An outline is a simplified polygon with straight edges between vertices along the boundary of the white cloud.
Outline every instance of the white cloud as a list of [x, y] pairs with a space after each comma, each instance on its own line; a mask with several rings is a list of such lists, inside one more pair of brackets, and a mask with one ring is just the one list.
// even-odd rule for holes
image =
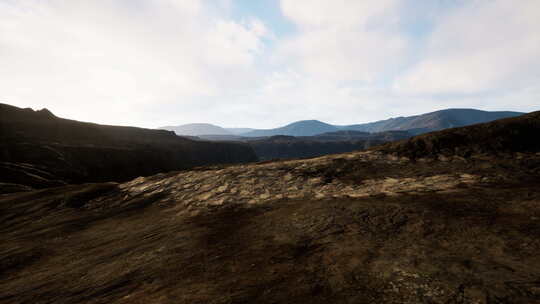
[[424, 55], [418, 63], [396, 80], [395, 88], [402, 93], [415, 94], [474, 94], [504, 89], [519, 88], [539, 84], [540, 76], [540, 42], [540, 2], [536, 0], [510, 1], [501, 0], [476, 0], [468, 3], [440, 20], [431, 34]]
[[254, 60], [254, 54], [261, 51], [263, 44], [261, 39], [267, 32], [264, 24], [257, 20], [253, 20], [246, 24], [242, 24], [229, 20], [219, 20], [208, 34], [206, 38], [207, 47], [204, 49], [207, 63], [212, 65], [221, 66], [248, 66], [252, 64]]
[[387, 15], [390, 11], [394, 10], [399, 1], [395, 0], [366, 1], [348, 0], [336, 0], [332, 1], [322, 0], [281, 0], [281, 7], [284, 15], [291, 19], [294, 22], [304, 28], [348, 28], [360, 26], [364, 26], [375, 18]]
[[32, 0], [0, 2], [0, 100], [21, 106], [48, 107], [65, 116], [78, 119], [121, 124], [151, 124], [147, 121], [141, 123], [139, 115], [133, 113], [145, 107], [175, 103], [189, 115], [198, 110], [197, 99], [209, 96], [218, 96], [225, 91], [239, 89], [249, 86], [255, 72], [253, 65], [254, 59], [264, 48], [262, 40], [267, 33], [266, 26], [256, 19], [245, 22], [235, 22], [219, 12], [220, 7], [208, 7], [209, 3], [196, 0], [109, 1], [101, 0], [94, 1]]
[[400, 58], [406, 51], [407, 44], [402, 37], [396, 35], [350, 30], [337, 30], [329, 29], [305, 33], [283, 44], [281, 49], [282, 57], [288, 59], [291, 66], [296, 66], [311, 75], [337, 82], [342, 81], [358, 81], [373, 82], [382, 77], [389, 69], [400, 63]]
[[333, 81], [358, 81], [372, 82], [383, 76], [391, 68], [399, 63], [400, 57], [405, 56], [408, 44], [406, 39], [397, 32], [392, 29], [398, 18], [398, 1], [393, 0], [371, 1], [341, 0], [337, 1], [281, 0], [281, 6], [285, 15], [299, 26], [299, 33], [281, 45], [281, 57], [289, 59], [288, 64], [294, 65], [311, 75]]

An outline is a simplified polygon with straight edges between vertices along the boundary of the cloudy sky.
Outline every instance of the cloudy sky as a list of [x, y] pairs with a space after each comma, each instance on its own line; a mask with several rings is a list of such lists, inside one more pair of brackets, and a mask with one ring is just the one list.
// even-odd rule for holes
[[270, 0], [0, 0], [0, 102], [38, 109], [46, 107], [59, 116], [91, 122], [149, 127], [199, 122], [208, 122], [227, 127], [275, 127], [300, 119], [317, 119], [336, 124], [350, 124], [421, 113], [445, 108], [468, 107], [490, 110], [540, 110], [540, 0], [534, 0]]

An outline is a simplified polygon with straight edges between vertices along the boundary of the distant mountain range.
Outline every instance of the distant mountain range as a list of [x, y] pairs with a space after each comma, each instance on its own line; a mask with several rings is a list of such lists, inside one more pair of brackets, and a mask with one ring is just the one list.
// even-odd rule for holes
[[473, 109], [447, 109], [414, 116], [393, 118], [370, 123], [347, 126], [343, 128], [369, 132], [381, 132], [391, 130], [406, 130], [413, 134], [417, 134], [457, 127], [459, 127], [488, 122], [500, 119], [519, 116], [526, 113], [519, 112], [503, 111], [485, 111]]
[[375, 122], [342, 126], [329, 124], [316, 120], [304, 120], [295, 122], [279, 128], [269, 129], [231, 128], [228, 129], [209, 124], [192, 124], [177, 126], [162, 127], [161, 129], [173, 131], [178, 135], [197, 136], [210, 135], [256, 137], [266, 137], [279, 135], [294, 136], [312, 136], [320, 134], [345, 130], [368, 132], [372, 133], [398, 130], [407, 131], [413, 135], [425, 133], [449, 128], [467, 126], [479, 123], [489, 122], [494, 120], [518, 116], [524, 114], [520, 112], [500, 111], [485, 111], [473, 109], [447, 109], [413, 116], [392, 118]]

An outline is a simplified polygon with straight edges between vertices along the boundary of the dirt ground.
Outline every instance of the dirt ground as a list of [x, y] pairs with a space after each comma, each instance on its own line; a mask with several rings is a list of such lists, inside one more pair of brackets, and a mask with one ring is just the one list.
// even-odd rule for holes
[[[531, 154], [492, 158], [480, 155], [465, 159], [387, 160], [364, 161], [361, 153], [359, 158], [341, 155], [311, 160], [271, 163], [165, 174], [126, 184], [110, 183], [75, 185], [0, 196], [0, 303], [330, 303], [540, 303], [540, 192], [539, 155]], [[246, 177], [226, 175], [236, 170], [270, 174], [268, 179], [260, 178], [256, 182], [269, 189], [288, 174], [287, 178], [314, 188], [297, 197], [259, 197], [259, 193], [253, 194], [257, 202], [242, 201], [239, 193], [227, 195], [228, 200], [221, 204], [185, 204], [181, 197], [190, 191], [203, 191], [186, 187], [186, 173], [195, 178], [200, 174], [223, 177], [214, 181], [216, 187]], [[468, 175], [478, 177], [469, 182], [458, 182], [437, 188], [436, 178], [419, 190], [412, 186], [419, 178], [439, 175], [460, 177]], [[330, 185], [334, 187], [348, 185], [356, 192], [370, 186], [367, 196], [335, 195], [317, 196], [317, 190]], [[385, 181], [381, 187], [372, 185], [379, 180]], [[322, 183], [308, 184], [317, 177]]]

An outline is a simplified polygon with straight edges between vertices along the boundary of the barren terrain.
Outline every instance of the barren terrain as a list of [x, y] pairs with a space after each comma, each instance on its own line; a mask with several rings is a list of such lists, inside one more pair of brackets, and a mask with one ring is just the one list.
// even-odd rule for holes
[[404, 156], [402, 147], [421, 140], [417, 139], [375, 150], [327, 156], [311, 159], [228, 166], [206, 167], [139, 178], [126, 183], [105, 183], [72, 185], [0, 196], [0, 303], [487, 303], [540, 303], [540, 151], [534, 151], [536, 143], [516, 149], [478, 150], [462, 155], [441, 148], [441, 152], [426, 153], [426, 149], [441, 146], [426, 144], [412, 157]]

